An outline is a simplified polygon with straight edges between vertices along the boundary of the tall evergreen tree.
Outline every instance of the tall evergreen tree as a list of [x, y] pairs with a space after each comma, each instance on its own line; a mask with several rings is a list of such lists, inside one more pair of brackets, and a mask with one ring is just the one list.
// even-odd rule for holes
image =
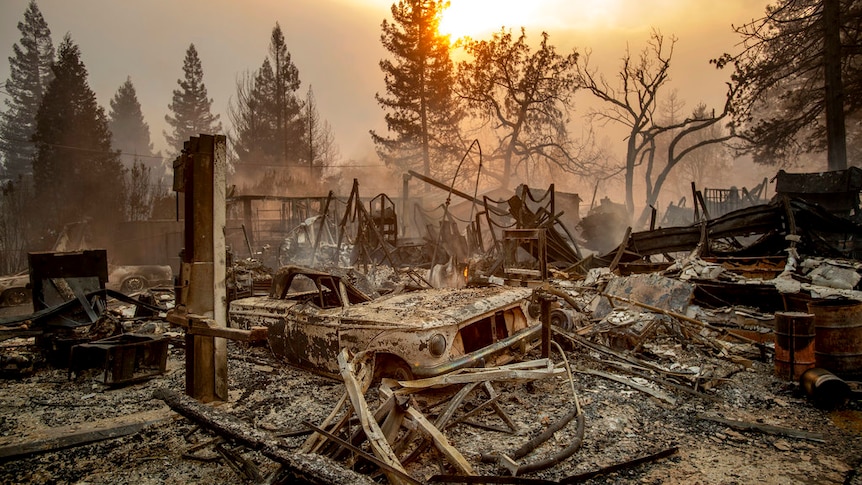
[[32, 164], [36, 149], [31, 139], [36, 128], [35, 118], [46, 88], [52, 76], [51, 69], [55, 54], [50, 31], [35, 1], [31, 0], [25, 13], [23, 22], [19, 22], [17, 26], [21, 34], [20, 44], [13, 45], [13, 56], [9, 57], [10, 75], [4, 86], [10, 97], [5, 100], [6, 110], [0, 114], [0, 147], [5, 159], [5, 175], [11, 179], [32, 174]]
[[49, 85], [38, 112], [35, 139], [37, 151], [33, 166], [34, 189], [41, 214], [40, 221], [47, 232], [59, 231], [65, 223], [91, 218], [96, 223], [114, 223], [122, 217], [124, 205], [123, 184], [123, 169], [116, 152], [111, 150], [111, 136], [104, 110], [97, 103], [95, 94], [88, 85], [86, 69], [80, 58], [80, 50], [67, 34], [58, 49], [58, 58], [53, 68], [54, 78]]
[[237, 94], [229, 109], [229, 116], [232, 124], [231, 137], [236, 158], [237, 170], [242, 171], [245, 164], [247, 176], [252, 165], [265, 166], [273, 170], [280, 165], [308, 164], [308, 155], [303, 104], [295, 95], [301, 84], [297, 67], [293, 63], [280, 27], [277, 23], [271, 33], [268, 54], [260, 68], [253, 73], [246, 75], [237, 82]]
[[[857, 124], [849, 118], [862, 116], [862, 51], [858, 48], [862, 40], [862, 0], [776, 0], [767, 6], [765, 16], [734, 28], [741, 37], [741, 51], [733, 55], [727, 54], [713, 61], [719, 68], [732, 67], [732, 81], [738, 88], [734, 100], [734, 124], [744, 141], [743, 151], [752, 153], [756, 162], [772, 164], [796, 161], [801, 153], [827, 153], [828, 169], [839, 170], [847, 167], [846, 152], [862, 134]], [[845, 133], [851, 143], [845, 147]]]
[[228, 114], [231, 124], [229, 137], [238, 169], [242, 164], [273, 165], [280, 158], [281, 149], [275, 142], [276, 123], [272, 92], [273, 80], [273, 72], [268, 56], [259, 70], [254, 73], [246, 73], [237, 82], [237, 95], [229, 104]]
[[275, 119], [276, 123], [275, 132], [275, 142], [279, 148], [282, 159], [287, 163], [299, 163], [306, 158], [302, 149], [304, 145], [303, 140], [304, 136], [303, 123], [301, 114], [302, 106], [296, 95], [301, 83], [298, 70], [291, 60], [280, 25], [277, 22], [272, 31], [269, 49], [269, 57], [273, 71], [272, 76], [273, 84], [271, 89], [274, 101]]
[[148, 158], [154, 156], [152, 144], [150, 138], [150, 129], [144, 119], [140, 104], [137, 98], [136, 90], [130, 78], [126, 79], [110, 101], [109, 122], [109, 128], [112, 134], [112, 147], [122, 153], [121, 159], [125, 167], [130, 167], [136, 156]]
[[165, 195], [170, 185], [166, 182], [167, 166], [153, 151], [148, 124], [144, 120], [142, 110], [136, 94], [136, 90], [130, 78], [126, 79], [110, 101], [109, 126], [112, 136], [112, 148], [120, 152], [120, 160], [126, 171], [126, 220], [144, 220], [149, 217], [154, 198]]
[[204, 133], [213, 134], [221, 132], [222, 128], [218, 115], [213, 115], [211, 111], [212, 99], [208, 98], [207, 90], [203, 81], [203, 69], [195, 47], [192, 43], [187, 50], [183, 64], [183, 78], [177, 81], [180, 88], [173, 91], [172, 102], [167, 106], [172, 113], [165, 116], [165, 120], [173, 128], [169, 134], [166, 130], [164, 135], [170, 147], [178, 152], [182, 150], [183, 143], [193, 136]]
[[465, 147], [460, 141], [459, 124], [464, 115], [453, 92], [454, 80], [454, 68], [450, 56], [449, 36], [439, 35], [438, 28], [441, 13], [449, 4], [439, 0], [400, 0], [391, 7], [392, 21], [384, 20], [382, 26], [381, 43], [394, 58], [381, 60], [379, 64], [384, 73], [387, 95], [376, 94], [375, 98], [384, 110], [389, 136], [371, 131], [372, 139], [382, 160], [388, 165], [393, 164], [402, 168], [420, 168], [423, 173], [430, 176], [431, 166], [440, 169], [447, 160], [457, 160]]

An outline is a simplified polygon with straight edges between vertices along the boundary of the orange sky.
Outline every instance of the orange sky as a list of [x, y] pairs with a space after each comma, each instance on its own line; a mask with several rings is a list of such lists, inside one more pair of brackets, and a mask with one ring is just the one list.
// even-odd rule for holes
[[[91, 85], [104, 108], [127, 76], [132, 76], [156, 149], [166, 148], [162, 132], [172, 89], [176, 89], [186, 47], [194, 41], [204, 66], [204, 81], [214, 102], [213, 108], [228, 125], [225, 112], [239, 73], [258, 68], [265, 57], [271, 29], [279, 21], [303, 83], [302, 94], [312, 84], [322, 118], [330, 122], [344, 157], [360, 158], [373, 153], [367, 130], [383, 128], [383, 114], [372, 96], [384, 88], [377, 62], [384, 54], [379, 41], [381, 20], [389, 17], [390, 0], [177, 0], [118, 1], [114, 0], [38, 0], [39, 7], [51, 29], [56, 46], [67, 31], [81, 48]], [[719, 108], [728, 74], [710, 67], [708, 60], [732, 49], [738, 40], [730, 27], [762, 15], [767, 0], [726, 0], [719, 2], [680, 0], [451, 0], [451, 12], [462, 12], [456, 25], [473, 30], [474, 36], [506, 26], [526, 26], [528, 37], [535, 40], [543, 29], [551, 33], [551, 42], [563, 49], [593, 49], [592, 64], [612, 77], [628, 44], [634, 52], [640, 50], [652, 27], [679, 38], [671, 72], [671, 85], [690, 109], [701, 101]], [[12, 44], [21, 39], [15, 25], [21, 20], [29, 0], [1, 0], [0, 5], [0, 79], [7, 80]], [[464, 7], [471, 5], [492, 5], [485, 15]]]

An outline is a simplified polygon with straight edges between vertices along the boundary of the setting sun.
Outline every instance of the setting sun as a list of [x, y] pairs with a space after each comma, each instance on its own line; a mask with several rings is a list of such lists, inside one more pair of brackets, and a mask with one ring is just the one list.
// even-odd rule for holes
[[505, 26], [508, 29], [516, 29], [522, 26], [527, 27], [551, 28], [564, 27], [575, 29], [599, 28], [613, 23], [616, 15], [620, 13], [620, 0], [536, 0], [529, 2], [521, 0], [450, 0], [450, 7], [443, 11], [439, 29], [441, 34], [450, 35], [453, 40], [466, 36], [477, 37], [496, 31]]
[[523, 26], [536, 12], [541, 2], [525, 2], [521, 0], [451, 0], [450, 7], [443, 12], [439, 29], [441, 34], [450, 35], [453, 40], [467, 36], [475, 37], [480, 35], [498, 30], [505, 25], [507, 28]]

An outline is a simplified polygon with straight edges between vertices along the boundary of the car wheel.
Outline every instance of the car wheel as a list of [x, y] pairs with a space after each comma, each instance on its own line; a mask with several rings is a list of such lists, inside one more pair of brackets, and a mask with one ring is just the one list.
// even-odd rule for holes
[[125, 293], [131, 293], [135, 292], [140, 291], [146, 288], [146, 280], [142, 277], [138, 276], [134, 276], [124, 280], [121, 286], [121, 291]]
[[374, 373], [376, 382], [383, 378], [390, 378], [401, 381], [406, 380], [413, 380], [414, 376], [410, 367], [405, 361], [397, 357], [389, 355], [377, 357]]
[[575, 331], [575, 326], [573, 322], [568, 313], [562, 310], [558, 309], [551, 310], [550, 321], [551, 325], [556, 326], [565, 330], [570, 331]]
[[11, 306], [15, 306], [20, 305], [26, 303], [30, 301], [30, 294], [27, 289], [21, 288], [13, 288], [8, 290], [3, 293], [1, 301], [6, 305]]

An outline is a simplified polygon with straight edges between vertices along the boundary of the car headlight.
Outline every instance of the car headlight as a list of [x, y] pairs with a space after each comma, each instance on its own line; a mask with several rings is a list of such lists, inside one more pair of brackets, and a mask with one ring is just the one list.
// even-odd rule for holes
[[432, 355], [436, 357], [442, 356], [446, 349], [446, 339], [443, 335], [438, 333], [431, 337], [429, 341], [429, 350]]

